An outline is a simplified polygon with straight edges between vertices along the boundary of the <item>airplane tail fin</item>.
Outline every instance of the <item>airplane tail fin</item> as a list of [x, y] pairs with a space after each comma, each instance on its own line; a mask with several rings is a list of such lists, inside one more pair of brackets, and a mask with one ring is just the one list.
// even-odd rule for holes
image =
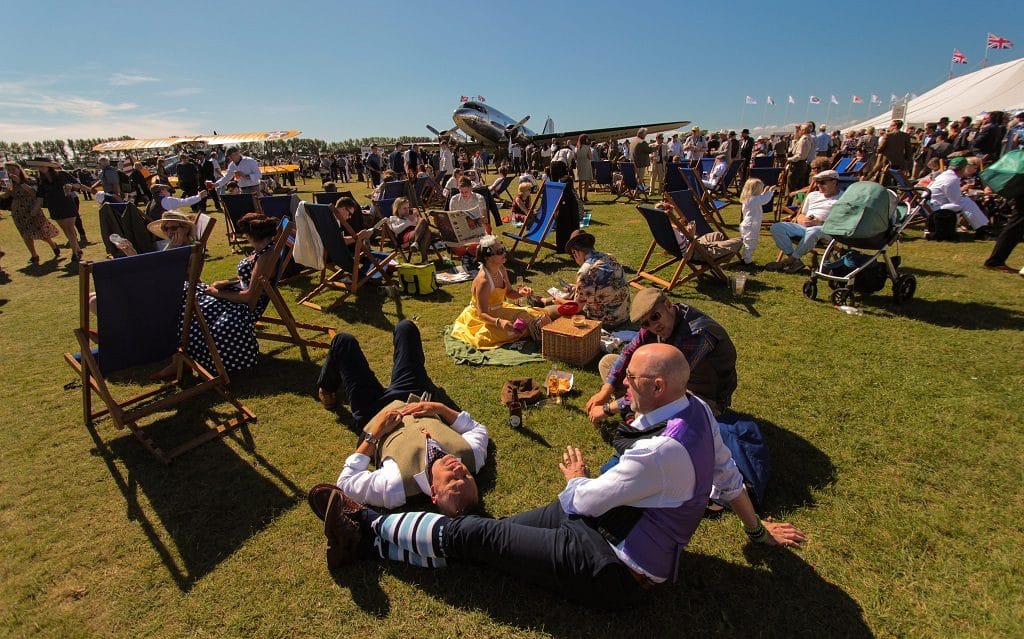
[[549, 116], [548, 116], [543, 127], [542, 134], [553, 134], [555, 131], [553, 119]]

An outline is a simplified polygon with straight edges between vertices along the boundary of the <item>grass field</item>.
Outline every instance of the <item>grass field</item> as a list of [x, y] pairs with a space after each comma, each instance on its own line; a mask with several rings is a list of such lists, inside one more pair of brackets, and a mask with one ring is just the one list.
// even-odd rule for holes
[[[241, 436], [207, 444], [166, 468], [147, 455], [135, 439], [102, 420], [92, 432], [82, 425], [79, 389], [63, 389], [75, 377], [60, 355], [75, 348], [71, 331], [77, 319], [77, 269], [66, 260], [31, 268], [8, 213], [0, 226], [10, 280], [0, 290], [0, 635], [16, 637], [223, 637], [466, 636], [481, 637], [762, 636], [1024, 637], [1024, 473], [1021, 469], [1024, 356], [1022, 277], [981, 269], [992, 242], [928, 243], [914, 230], [902, 247], [903, 264], [918, 277], [918, 297], [901, 307], [892, 303], [890, 288], [863, 301], [864, 316], [849, 316], [799, 293], [804, 277], [762, 272], [751, 277], [741, 300], [712, 282], [683, 288], [672, 295], [709, 313], [728, 329], [738, 349], [740, 384], [733, 407], [758, 419], [772, 449], [775, 472], [765, 515], [788, 519], [810, 534], [804, 550], [796, 552], [749, 546], [734, 516], [703, 522], [683, 560], [680, 583], [655, 590], [648, 608], [616, 615], [582, 609], [509, 578], [466, 566], [435, 572], [364, 562], [331, 577], [324, 566], [320, 524], [303, 501], [308, 487], [334, 478], [356, 441], [346, 419], [324, 411], [312, 393], [323, 351], [303, 362], [296, 349], [264, 344], [261, 366], [232, 378], [232, 389], [259, 416], [248, 445]], [[422, 328], [431, 376], [453, 400], [491, 428], [496, 454], [481, 478], [485, 509], [496, 517], [549, 502], [564, 484], [556, 464], [563, 445], [577, 443], [592, 463], [610, 452], [581, 409], [599, 383], [595, 370], [575, 370], [579, 391], [563, 405], [527, 411], [528, 432], [509, 431], [497, 396], [503, 380], [515, 376], [543, 377], [550, 364], [508, 368], [455, 366], [442, 352], [441, 330], [469, 300], [469, 284], [458, 284], [428, 298], [404, 298], [403, 311]], [[380, 377], [390, 371], [390, 329], [397, 320], [394, 303], [371, 289], [329, 315], [294, 306], [299, 318], [328, 323], [358, 336]], [[631, 206], [598, 194], [592, 207], [597, 245], [635, 269], [649, 242], [647, 228]], [[220, 224], [203, 279], [232, 276], [237, 259], [227, 247]], [[547, 256], [529, 276], [536, 289], [545, 288], [576, 271], [566, 258]], [[175, 441], [201, 406], [167, 414], [154, 425], [160, 441]], [[91, 241], [100, 239], [94, 201], [82, 207]], [[774, 257], [773, 243], [765, 237], [756, 257], [762, 263]], [[290, 301], [309, 286], [299, 279], [284, 289]], [[92, 244], [86, 257], [102, 259], [102, 245]], [[738, 206], [725, 212], [735, 230]], [[1010, 263], [1020, 266], [1024, 253], [1018, 248]]]

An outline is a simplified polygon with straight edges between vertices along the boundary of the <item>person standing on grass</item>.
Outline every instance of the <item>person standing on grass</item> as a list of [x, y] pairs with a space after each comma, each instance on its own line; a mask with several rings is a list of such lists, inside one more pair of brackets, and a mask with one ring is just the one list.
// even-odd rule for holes
[[807, 539], [803, 532], [788, 523], [762, 522], [754, 512], [741, 478], [708, 407], [698, 398], [686, 393], [689, 369], [683, 353], [668, 344], [650, 344], [636, 351], [626, 378], [636, 402], [635, 437], [623, 451], [619, 463], [594, 479], [578, 447], [568, 446], [558, 466], [567, 483], [556, 500], [546, 506], [498, 520], [474, 515], [451, 517], [420, 511], [384, 516], [352, 500], [340, 490], [310, 494], [310, 506], [323, 521], [328, 544], [328, 564], [334, 569], [361, 557], [378, 557], [421, 567], [442, 568], [450, 562], [470, 562], [513, 575], [578, 602], [601, 609], [622, 609], [634, 606], [647, 598], [645, 592], [677, 578], [680, 555], [700, 523], [713, 488], [717, 488], [742, 518], [748, 537], [759, 544], [799, 546]]

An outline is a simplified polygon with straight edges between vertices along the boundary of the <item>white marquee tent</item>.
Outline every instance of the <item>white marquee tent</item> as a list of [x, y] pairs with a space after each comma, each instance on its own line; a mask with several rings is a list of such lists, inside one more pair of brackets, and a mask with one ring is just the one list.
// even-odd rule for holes
[[[928, 122], [937, 122], [943, 115], [953, 120], [964, 115], [974, 117], [982, 112], [995, 110], [1013, 112], [1024, 110], [1024, 58], [984, 68], [960, 77], [956, 77], [909, 101], [904, 121], [908, 124], [922, 125]], [[891, 120], [891, 113], [887, 111], [870, 119], [844, 128], [862, 129], [870, 126], [886, 128]]]

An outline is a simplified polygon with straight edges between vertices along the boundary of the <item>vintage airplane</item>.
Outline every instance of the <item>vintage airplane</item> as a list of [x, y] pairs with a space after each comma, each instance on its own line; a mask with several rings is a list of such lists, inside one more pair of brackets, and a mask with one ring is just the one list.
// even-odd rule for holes
[[453, 113], [452, 118], [456, 126], [442, 133], [428, 124], [427, 128], [438, 137], [451, 137], [458, 131], [468, 136], [470, 145], [477, 144], [493, 148], [504, 148], [508, 146], [510, 139], [522, 144], [547, 141], [557, 138], [566, 138], [575, 139], [581, 134], [587, 134], [592, 142], [601, 142], [634, 136], [639, 128], [646, 128], [649, 136], [660, 132], [672, 131], [688, 125], [689, 121], [667, 122], [561, 132], [555, 132], [553, 122], [549, 116], [542, 131], [539, 135], [524, 126], [531, 116], [525, 117], [517, 121], [496, 109], [477, 101], [470, 100], [462, 103]]
[[181, 144], [236, 145], [242, 143], [275, 141], [295, 138], [302, 133], [298, 130], [284, 130], [280, 131], [263, 131], [223, 134], [180, 136], [172, 136], [161, 138], [148, 138], [110, 141], [95, 145], [92, 150], [96, 152], [102, 152], [165, 148]]

